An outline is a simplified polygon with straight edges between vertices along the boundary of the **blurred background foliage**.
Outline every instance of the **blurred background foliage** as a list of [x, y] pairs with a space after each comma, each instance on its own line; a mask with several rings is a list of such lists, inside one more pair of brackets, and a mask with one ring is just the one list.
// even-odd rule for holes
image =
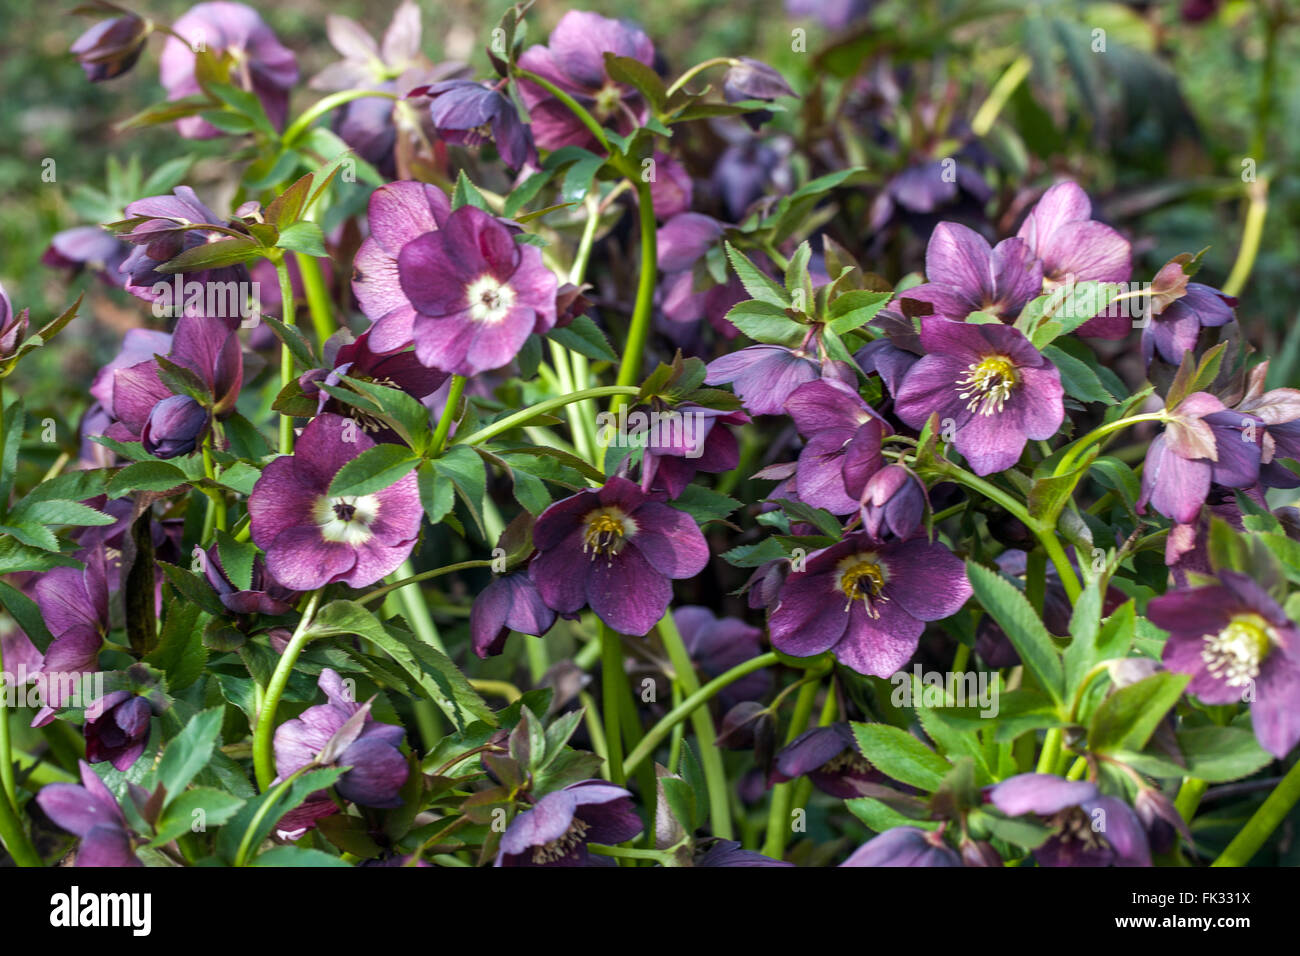
[[[862, 161], [870, 168], [908, 161], [898, 147], [863, 142], [862, 125], [835, 134], [824, 116], [884, 64], [899, 81], [895, 133], [924, 124], [927, 107], [954, 124], [968, 124], [1018, 61], [1032, 65], [1026, 81], [1013, 89], [979, 147], [994, 160], [983, 167], [995, 191], [987, 213], [1001, 234], [1013, 233], [1027, 190], [1062, 175], [1075, 176], [1099, 202], [1099, 213], [1130, 234], [1135, 244], [1135, 279], [1147, 279], [1169, 256], [1210, 247], [1199, 280], [1218, 286], [1228, 277], [1238, 256], [1248, 184], [1241, 181], [1244, 159], [1269, 178], [1268, 219], [1239, 311], [1247, 338], [1274, 360], [1273, 382], [1295, 384], [1300, 366], [1299, 191], [1293, 171], [1300, 152], [1300, 31], [1286, 21], [1300, 14], [1290, 0], [1175, 0], [1121, 3], [984, 0], [882, 0], [848, 29], [829, 30], [811, 16], [791, 17], [780, 0], [666, 0], [650, 5], [629, 0], [590, 0], [577, 6], [641, 22], [672, 75], [712, 55], [753, 55], [781, 69], [805, 99], [764, 128], [767, 135], [790, 134], [821, 166]], [[113, 81], [90, 85], [67, 49], [93, 21], [41, 0], [3, 0], [0, 16], [0, 276], [15, 303], [43, 322], [87, 288], [95, 323], [76, 322], [57, 350], [44, 350], [15, 384], [73, 421], [94, 368], [115, 350], [124, 329], [148, 320], [140, 305], [83, 275], [71, 280], [39, 263], [54, 232], [105, 217], [133, 195], [112, 195], [111, 180], [131, 182], [130, 165], [137, 161], [143, 179], [169, 159], [189, 155], [195, 160], [186, 181], [199, 185], [222, 179], [229, 143], [185, 141], [164, 127], [117, 133], [113, 125], [162, 98], [157, 79], [158, 36], [135, 70]], [[325, 2], [253, 2], [299, 59], [303, 82], [294, 98], [295, 113], [317, 98], [305, 80], [337, 57], [325, 38], [325, 15], [343, 13], [381, 34], [398, 0]], [[485, 46], [507, 0], [422, 0], [425, 52], [432, 60], [467, 60], [486, 76]], [[530, 42], [541, 41], [570, 3], [540, 0], [530, 17]], [[925, 230], [918, 228], [908, 257], [864, 264], [892, 279], [919, 265]], [[175, 20], [190, 4], [176, 0], [142, 0], [125, 5], [159, 21]], [[47, 158], [55, 160], [55, 181], [42, 180]]]

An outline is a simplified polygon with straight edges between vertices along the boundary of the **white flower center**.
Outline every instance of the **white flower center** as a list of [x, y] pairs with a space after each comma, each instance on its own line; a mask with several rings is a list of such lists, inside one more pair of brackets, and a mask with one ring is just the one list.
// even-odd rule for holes
[[470, 284], [466, 292], [469, 303], [471, 319], [491, 325], [502, 321], [510, 311], [515, 301], [515, 292], [511, 287], [500, 282], [492, 275], [483, 275]]
[[372, 494], [357, 496], [319, 497], [313, 507], [313, 518], [320, 529], [321, 535], [326, 541], [343, 543], [353, 547], [365, 544], [374, 535], [370, 527], [377, 518], [380, 508], [379, 498]]
[[1258, 676], [1262, 662], [1267, 655], [1274, 641], [1272, 628], [1266, 620], [1256, 614], [1242, 614], [1234, 617], [1224, 629], [1216, 634], [1205, 635], [1201, 654], [1210, 675], [1232, 687], [1247, 685]]

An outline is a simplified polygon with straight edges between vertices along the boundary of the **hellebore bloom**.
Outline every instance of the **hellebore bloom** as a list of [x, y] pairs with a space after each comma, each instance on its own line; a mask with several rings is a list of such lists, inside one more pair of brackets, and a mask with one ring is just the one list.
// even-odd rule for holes
[[868, 226], [873, 232], [882, 229], [900, 208], [906, 212], [930, 220], [930, 215], [939, 209], [957, 204], [970, 205], [978, 212], [991, 197], [992, 191], [978, 171], [958, 158], [955, 165], [955, 177], [950, 173], [945, 157], [912, 164], [891, 179], [873, 202]]
[[1300, 631], [1271, 596], [1246, 575], [1227, 570], [1219, 572], [1219, 584], [1188, 590], [1176, 590], [1152, 599], [1147, 613], [1152, 622], [1170, 632], [1162, 659], [1169, 670], [1193, 675], [1187, 691], [1208, 704], [1228, 704], [1252, 699], [1252, 723], [1261, 747], [1283, 759], [1300, 739], [1300, 713], [1295, 706], [1300, 689]]
[[955, 446], [980, 476], [1011, 468], [1018, 460], [1027, 440], [1046, 440], [1054, 435], [1064, 420], [1063, 391], [1058, 370], [1015, 327], [990, 324], [966, 324], [935, 317], [922, 318], [921, 343], [926, 353], [908, 372], [895, 398], [895, 413], [910, 427], [920, 429], [933, 412], [952, 423]]
[[278, 781], [287, 779], [297, 771], [312, 764], [347, 766], [351, 768], [333, 785], [340, 797], [363, 806], [381, 808], [394, 808], [403, 805], [399, 793], [409, 775], [410, 768], [399, 748], [405, 733], [402, 727], [375, 721], [370, 714], [370, 703], [360, 704], [353, 700], [339, 674], [330, 668], [324, 668], [317, 683], [328, 699], [326, 704], [309, 707], [299, 716], [276, 727], [273, 744]]
[[105, 283], [120, 287], [124, 283], [119, 268], [131, 249], [127, 244], [98, 226], [79, 226], [56, 233], [40, 261], [47, 266], [77, 271], [84, 267], [90, 269]]
[[[160, 58], [160, 82], [167, 91], [169, 102], [200, 94], [201, 88], [196, 75], [196, 49], [204, 49], [229, 65], [230, 79], [237, 87], [256, 94], [274, 126], [282, 129], [287, 116], [289, 93], [299, 77], [296, 59], [292, 51], [283, 46], [255, 10], [243, 4], [218, 0], [197, 4], [175, 21]], [[187, 139], [210, 139], [222, 134], [199, 115], [177, 120], [178, 133]]]
[[[644, 121], [648, 110], [640, 94], [632, 87], [614, 81], [606, 72], [604, 54], [608, 52], [640, 61], [653, 69], [655, 56], [653, 44], [639, 27], [586, 11], [567, 11], [550, 35], [547, 46], [533, 45], [520, 56], [517, 65], [553, 83], [587, 109], [600, 124], [613, 123], [623, 133]], [[519, 90], [528, 109], [536, 145], [551, 151], [569, 145], [595, 148], [595, 139], [579, 118], [547, 91], [530, 82], [520, 81]]]
[[773, 648], [796, 657], [811, 657], [830, 650], [838, 661], [860, 673], [886, 678], [897, 672], [915, 652], [925, 622], [940, 620], [957, 612], [972, 593], [963, 562], [943, 546], [920, 537], [903, 542], [882, 543], [859, 531], [807, 557], [803, 571], [792, 570], [781, 588], [778, 603], [768, 622]]
[[941, 833], [904, 826], [890, 829], [866, 842], [839, 866], [846, 867], [961, 867], [962, 863], [959, 855], [944, 843]]
[[731, 840], [715, 839], [702, 854], [697, 846], [697, 854], [691, 866], [700, 867], [789, 867], [795, 865], [787, 861], [774, 859], [756, 851], [743, 849], [739, 842]]
[[1227, 409], [1219, 399], [1206, 392], [1198, 392], [1184, 398], [1170, 413], [1165, 431], [1152, 441], [1146, 456], [1137, 508], [1142, 514], [1148, 504], [1178, 524], [1189, 524], [1195, 520], [1210, 491], [1211, 483], [1234, 488], [1250, 488], [1259, 480], [1263, 423], [1252, 414]]
[[787, 401], [796, 389], [819, 378], [834, 378], [848, 383], [856, 380], [852, 372], [844, 372], [842, 363], [828, 363], [822, 367], [803, 347], [792, 350], [775, 344], [757, 344], [720, 357], [709, 363], [705, 381], [710, 385], [730, 383], [750, 415], [785, 414]]
[[89, 82], [99, 82], [114, 78], [127, 72], [135, 65], [153, 28], [152, 24], [134, 15], [128, 15], [97, 23], [84, 32], [71, 46], [70, 52], [77, 58]]
[[671, 501], [679, 496], [699, 472], [720, 473], [735, 469], [739, 461], [739, 445], [733, 432], [725, 425], [737, 425], [749, 422], [749, 417], [742, 412], [729, 412], [682, 402], [674, 410], [675, 418], [666, 417], [670, 413], [660, 412], [657, 426], [651, 426], [642, 458], [640, 485], [644, 491], [664, 490]]
[[783, 195], [793, 189], [793, 173], [789, 158], [794, 146], [788, 138], [764, 138], [749, 136], [742, 140], [732, 142], [719, 156], [709, 177], [709, 183], [714, 193], [720, 197], [727, 214], [734, 221], [742, 220], [750, 206], [762, 197]]
[[[1184, 355], [1195, 349], [1202, 329], [1223, 326], [1234, 320], [1234, 309], [1238, 300], [1202, 283], [1186, 282], [1182, 276], [1174, 280], [1176, 284], [1172, 299], [1166, 303], [1153, 301], [1146, 324], [1142, 329], [1141, 342], [1144, 361], [1149, 365], [1157, 353], [1164, 361], [1176, 366], [1180, 364]], [[1181, 266], [1175, 262], [1164, 266], [1153, 285], [1159, 286], [1162, 276], [1175, 270], [1181, 273]]]
[[419, 7], [411, 0], [404, 0], [395, 11], [379, 45], [360, 24], [348, 17], [334, 14], [326, 16], [326, 30], [330, 43], [343, 59], [327, 66], [312, 78], [309, 85], [316, 90], [339, 91], [351, 89], [368, 89], [398, 77], [409, 68], [419, 64], [420, 57], [421, 25]]
[[470, 618], [470, 630], [474, 651], [481, 659], [500, 654], [511, 631], [540, 637], [550, 630], [556, 619], [555, 611], [546, 605], [527, 571], [517, 571], [496, 577], [474, 600]]
[[[1050, 289], [1067, 282], [1096, 281], [1110, 283], [1127, 283], [1131, 276], [1131, 245], [1113, 228], [1091, 219], [1092, 206], [1086, 194], [1075, 182], [1065, 181], [1050, 187], [1030, 212], [1017, 233], [1041, 262], [1044, 287]], [[1124, 337], [1131, 330], [1131, 320], [1126, 313], [1095, 316], [1077, 329], [1079, 335], [1115, 339]]]
[[260, 614], [270, 616], [280, 616], [292, 609], [297, 593], [275, 582], [266, 571], [264, 559], [259, 555], [254, 558], [250, 574], [250, 586], [246, 589], [240, 589], [231, 581], [221, 561], [218, 546], [213, 544], [206, 553], [203, 567], [205, 576], [223, 606], [236, 615]]
[[1245, 394], [1235, 405], [1235, 410], [1248, 413], [1262, 422], [1264, 434], [1261, 444], [1260, 483], [1266, 487], [1289, 488], [1300, 487], [1300, 477], [1276, 459], [1300, 460], [1300, 390], [1289, 388], [1264, 389], [1269, 363], [1266, 359], [1251, 369]]
[[633, 838], [644, 828], [633, 807], [630, 791], [598, 780], [579, 782], [545, 795], [529, 810], [519, 814], [511, 822], [502, 836], [495, 866], [576, 866], [599, 865], [607, 858], [592, 858], [587, 848], [587, 842], [614, 845]]
[[926, 251], [926, 283], [907, 290], [899, 297], [932, 304], [934, 314], [960, 322], [973, 312], [989, 313], [1005, 321], [1014, 320], [1026, 303], [1042, 292], [1042, 269], [1026, 242], [1020, 238], [1005, 239], [993, 248], [982, 236], [965, 226], [950, 222], [941, 222], [932, 232]]
[[152, 711], [147, 700], [124, 691], [116, 691], [106, 695], [94, 704], [100, 716], [93, 718], [88, 717], [84, 727], [87, 762], [92, 763], [108, 761], [119, 771], [126, 771], [142, 754], [148, 741]]
[[385, 489], [361, 495], [329, 496], [328, 487], [341, 467], [376, 444], [353, 423], [341, 416], [326, 414], [313, 419], [303, 431], [292, 456], [280, 456], [267, 465], [248, 500], [252, 541], [266, 553], [266, 569], [282, 586], [305, 592], [341, 581], [356, 589], [367, 586], [395, 570], [409, 555], [418, 536], [423, 513], [413, 471]]
[[723, 78], [723, 97], [729, 104], [750, 100], [772, 101], [780, 97], [793, 97], [797, 95], [778, 71], [763, 62], [747, 57], [734, 59]]
[[[135, 247], [119, 266], [126, 290], [146, 301], [153, 302], [163, 298], [170, 303], [173, 314], [195, 311], [190, 303], [171, 301], [176, 277], [158, 272], [157, 267], [185, 251], [223, 237], [221, 233], [196, 227], [206, 224], [225, 228], [225, 223], [199, 199], [191, 187], [178, 185], [171, 196], [148, 197], [129, 203], [123, 211], [127, 219], [145, 219], [119, 238]], [[249, 287], [249, 275], [245, 265], [239, 264], [185, 273], [188, 283], [197, 283], [209, 290], [217, 288], [236, 291], [223, 297], [230, 313], [221, 317], [230, 321], [242, 318], [241, 302], [237, 300], [240, 291]]]
[[821, 380], [807, 383], [794, 390], [786, 401], [786, 409], [807, 441], [800, 453], [796, 474], [796, 486], [799, 499], [812, 507], [823, 508], [837, 515], [848, 514], [858, 509], [867, 481], [883, 464], [882, 439], [893, 430], [874, 410], [864, 402], [853, 387], [837, 382]]
[[517, 170], [529, 164], [537, 166], [537, 155], [530, 128], [520, 118], [515, 104], [498, 89], [468, 80], [454, 79], [413, 90], [411, 95], [424, 95], [431, 99], [430, 116], [440, 138], [449, 143], [475, 147], [490, 139], [507, 167]]
[[9, 296], [0, 284], [0, 361], [6, 361], [14, 357], [19, 347], [26, 338], [29, 327], [29, 310], [25, 309], [15, 314]]
[[[109, 589], [103, 549], [96, 548], [77, 555], [85, 564], [84, 568], [57, 567], [44, 572], [33, 586], [34, 597], [53, 640], [46, 649], [40, 668], [43, 674], [87, 674], [98, 670], [98, 658], [109, 624]], [[41, 726], [53, 719], [55, 711], [67, 704], [64, 695], [69, 688], [66, 680], [50, 680], [43, 709], [33, 719], [33, 726]]]
[[828, 726], [815, 728], [801, 734], [778, 752], [771, 778], [772, 783], [786, 782], [806, 774], [817, 788], [840, 799], [856, 798], [868, 794], [870, 789], [862, 785], [881, 785], [888, 779], [873, 767], [860, 753], [848, 723], [838, 722]]
[[[673, 612], [674, 620], [689, 656], [700, 671], [711, 679], [761, 654], [761, 630], [735, 618], [717, 618], [709, 608], [697, 606], [681, 606]], [[724, 688], [718, 695], [720, 705], [725, 709], [737, 703], [762, 697], [770, 688], [772, 680], [768, 671], [759, 671], [741, 678]]]
[[44, 813], [59, 826], [81, 838], [74, 865], [80, 867], [135, 867], [144, 865], [135, 855], [124, 815], [109, 789], [85, 761], [79, 763], [82, 784], [53, 783], [41, 788], [35, 798]]
[[707, 542], [692, 517], [645, 494], [632, 481], [615, 476], [599, 489], [583, 491], [550, 505], [538, 518], [533, 530], [533, 542], [538, 551], [530, 566], [530, 575], [545, 603], [561, 615], [571, 615], [588, 605], [606, 624], [625, 635], [644, 635], [664, 616], [672, 597], [671, 579], [691, 578], [704, 569], [710, 557]]
[[1151, 866], [1150, 851], [1145, 831], [1136, 813], [1121, 799], [1099, 794], [1095, 785], [1086, 781], [1070, 781], [1052, 774], [1026, 773], [1006, 779], [986, 792], [986, 799], [1009, 817], [1035, 813], [1057, 832], [1032, 853], [1039, 865], [1049, 867], [1084, 866], [1088, 867], [1121, 866]]
[[915, 474], [904, 465], [887, 464], [868, 478], [860, 497], [860, 512], [865, 530], [874, 537], [882, 538], [882, 529], [887, 528], [892, 535], [900, 540], [909, 538], [920, 525], [925, 513], [928, 500], [925, 486]]

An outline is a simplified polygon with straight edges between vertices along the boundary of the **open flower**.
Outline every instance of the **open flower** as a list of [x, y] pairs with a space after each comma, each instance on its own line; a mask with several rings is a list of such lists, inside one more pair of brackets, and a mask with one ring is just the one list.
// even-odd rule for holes
[[1253, 699], [1251, 710], [1255, 733], [1261, 745], [1280, 759], [1285, 757], [1300, 739], [1300, 710], [1295, 706], [1300, 693], [1300, 631], [1268, 593], [1246, 575], [1227, 570], [1219, 572], [1219, 584], [1187, 590], [1172, 591], [1152, 599], [1147, 608], [1150, 621], [1170, 632], [1162, 657], [1169, 670], [1193, 675], [1187, 690], [1209, 705], [1230, 704]]
[[1028, 439], [1044, 440], [1053, 436], [1064, 420], [1063, 391], [1059, 372], [1015, 327], [990, 324], [966, 324], [928, 316], [922, 320], [921, 343], [926, 353], [907, 373], [895, 398], [895, 413], [910, 427], [921, 428], [933, 412], [952, 423], [955, 446], [979, 476], [1011, 468], [1018, 460]]
[[[255, 10], [243, 4], [217, 0], [197, 4], [175, 21], [160, 58], [160, 80], [171, 102], [198, 94], [201, 89], [196, 73], [196, 50], [205, 49], [229, 64], [231, 83], [258, 96], [272, 123], [281, 128], [287, 117], [289, 93], [299, 76], [295, 55], [281, 43]], [[177, 121], [177, 129], [184, 138], [209, 139], [222, 134], [201, 116], [188, 116]]]
[[1028, 244], [1020, 238], [1003, 240], [994, 248], [978, 233], [957, 223], [941, 222], [932, 232], [926, 251], [926, 275], [929, 282], [914, 287], [901, 294], [903, 298], [930, 303], [935, 314], [958, 321], [975, 312], [986, 312], [1007, 321], [1013, 320], [1027, 302], [1041, 293], [1042, 271]]
[[915, 652], [925, 622], [939, 620], [957, 612], [972, 592], [962, 562], [943, 546], [920, 537], [903, 542], [880, 543], [860, 531], [807, 557], [803, 571], [792, 570], [781, 588], [778, 603], [769, 620], [770, 638], [775, 649], [796, 657], [811, 657], [830, 650], [839, 662], [860, 673], [885, 678], [897, 672]]
[[857, 381], [853, 372], [845, 373], [846, 366], [837, 362], [820, 363], [803, 348], [791, 349], [776, 344], [757, 344], [720, 357], [709, 363], [705, 381], [709, 385], [730, 383], [750, 415], [784, 414], [787, 400], [798, 387], [821, 377], [848, 382]]
[[1278, 388], [1265, 390], [1269, 364], [1267, 360], [1250, 369], [1245, 395], [1234, 406], [1235, 410], [1247, 413], [1262, 422], [1260, 483], [1266, 487], [1289, 488], [1300, 487], [1300, 476], [1277, 460], [1284, 458], [1300, 462], [1300, 390], [1292, 388]]
[[342, 416], [324, 414], [311, 421], [303, 431], [292, 456], [281, 456], [267, 465], [248, 499], [252, 541], [266, 553], [266, 568], [281, 585], [303, 592], [341, 581], [355, 588], [368, 586], [395, 570], [409, 555], [418, 536], [422, 514], [415, 474], [411, 473], [386, 488], [362, 495], [330, 496], [327, 489], [341, 467], [376, 444], [364, 432]]
[[1032, 852], [1040, 866], [1057, 867], [1151, 866], [1150, 851], [1144, 827], [1134, 810], [1120, 799], [1100, 794], [1094, 784], [1086, 781], [1072, 781], [1051, 774], [1025, 773], [1004, 780], [987, 791], [986, 799], [1008, 816], [1036, 815], [1053, 828], [1054, 834]]
[[500, 90], [470, 80], [452, 79], [412, 91], [412, 95], [425, 95], [431, 98], [430, 116], [440, 138], [446, 142], [475, 147], [490, 139], [494, 144], [502, 160], [512, 169], [520, 169], [529, 164], [537, 165], [537, 155], [530, 128], [521, 121], [516, 105]]
[[692, 517], [645, 494], [633, 481], [613, 476], [601, 488], [581, 492], [551, 505], [539, 516], [533, 530], [533, 542], [538, 551], [530, 566], [531, 576], [546, 604], [561, 615], [571, 615], [588, 605], [607, 625], [624, 634], [645, 635], [664, 615], [672, 596], [671, 580], [693, 577], [704, 569], [709, 557], [708, 545]]
[[67, 269], [74, 273], [86, 267], [106, 284], [121, 287], [124, 281], [119, 268], [130, 250], [128, 245], [99, 226], [78, 226], [56, 233], [41, 259], [43, 264], [55, 268]]
[[904, 826], [889, 829], [865, 843], [839, 866], [846, 867], [961, 867], [962, 863], [960, 856], [946, 844], [939, 832]]
[[883, 466], [882, 440], [892, 429], [851, 387], [838, 382], [820, 380], [807, 383], [794, 390], [786, 401], [786, 408], [800, 432], [807, 440], [799, 456], [795, 483], [800, 501], [838, 515], [845, 515], [857, 510], [868, 480]]
[[627, 841], [641, 832], [643, 826], [633, 807], [630, 791], [598, 780], [586, 780], [542, 796], [533, 807], [513, 819], [502, 836], [496, 862], [496, 866], [583, 866], [596, 864], [586, 847], [589, 842], [611, 845]]
[[82, 784], [53, 783], [42, 787], [35, 798], [42, 811], [57, 825], [81, 838], [74, 865], [80, 867], [135, 867], [144, 865], [135, 855], [131, 835], [123, 813], [112, 793], [86, 762], [80, 761], [79, 765]]
[[[565, 13], [551, 33], [547, 46], [534, 45], [521, 54], [517, 65], [546, 79], [574, 98], [602, 124], [611, 124], [625, 133], [645, 120], [647, 108], [639, 92], [608, 77], [603, 56], [607, 52], [637, 60], [648, 67], [653, 67], [655, 55], [651, 41], [638, 27], [594, 13], [576, 10]], [[595, 138], [572, 111], [547, 91], [528, 81], [520, 81], [519, 90], [529, 111], [532, 128], [538, 146], [551, 151], [569, 145], [595, 148]]]

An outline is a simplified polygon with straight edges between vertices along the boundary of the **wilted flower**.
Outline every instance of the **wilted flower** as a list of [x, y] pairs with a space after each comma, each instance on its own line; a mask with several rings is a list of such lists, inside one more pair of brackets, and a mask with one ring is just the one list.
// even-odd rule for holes
[[580, 492], [549, 506], [535, 522], [532, 541], [539, 552], [530, 565], [530, 574], [546, 604], [561, 615], [571, 615], [587, 605], [611, 628], [628, 635], [644, 635], [664, 616], [672, 596], [671, 580], [694, 577], [704, 569], [709, 557], [708, 545], [692, 517], [645, 494], [631, 480], [612, 476], [601, 488]]
[[928, 316], [922, 320], [921, 343], [926, 353], [908, 372], [895, 398], [895, 412], [908, 426], [920, 429], [931, 415], [938, 412], [941, 428], [950, 422], [956, 449], [965, 457], [976, 474], [985, 475], [1012, 467], [1018, 460], [1027, 440], [1051, 439], [1064, 420], [1063, 389], [1058, 371], [1017, 328], [992, 324], [967, 324]]
[[860, 673], [886, 678], [898, 671], [915, 652], [925, 622], [939, 620], [957, 612], [972, 593], [963, 563], [942, 545], [919, 537], [903, 542], [882, 543], [859, 531], [844, 538], [841, 542], [807, 556], [803, 570], [792, 570], [781, 588], [779, 602], [769, 618], [770, 638], [775, 649], [796, 657], [812, 657], [830, 650], [838, 661]]
[[799, 455], [796, 482], [799, 500], [839, 516], [856, 511], [868, 480], [883, 464], [882, 439], [893, 430], [858, 394], [854, 388], [836, 381], [819, 380], [807, 383], [794, 390], [786, 401], [786, 409], [807, 441]]
[[303, 592], [341, 581], [355, 588], [365, 587], [395, 570], [410, 553], [418, 536], [422, 514], [414, 472], [383, 489], [362, 495], [329, 496], [328, 487], [344, 464], [376, 445], [353, 421], [326, 413], [312, 420], [304, 429], [292, 456], [281, 456], [266, 466], [248, 498], [252, 541], [266, 553], [266, 568], [281, 585]]
[[495, 577], [491, 583], [478, 594], [471, 609], [470, 626], [472, 645], [476, 654], [482, 658], [500, 654], [511, 631], [537, 636], [543, 636], [555, 622], [556, 612], [546, 605], [527, 571], [518, 571]]
[[840, 865], [844, 867], [958, 867], [962, 865], [960, 856], [946, 845], [940, 832], [928, 831], [915, 827], [902, 826], [890, 829], [865, 843]]
[[1300, 738], [1300, 714], [1295, 705], [1300, 686], [1300, 631], [1269, 593], [1246, 575], [1226, 570], [1219, 572], [1219, 584], [1187, 590], [1172, 591], [1152, 599], [1147, 608], [1151, 622], [1170, 632], [1162, 658], [1169, 670], [1193, 675], [1187, 691], [1209, 705], [1230, 704], [1252, 699], [1252, 722], [1260, 745], [1280, 759], [1285, 757]]
[[963, 320], [971, 313], [984, 311], [1006, 321], [1013, 320], [1028, 301], [1040, 294], [1042, 286], [1042, 269], [1028, 244], [1020, 238], [1005, 239], [992, 248], [982, 236], [965, 226], [950, 222], [942, 222], [933, 230], [926, 251], [926, 275], [929, 282], [911, 288], [899, 295], [903, 298], [929, 303], [937, 315], [957, 321]]
[[88, 714], [84, 729], [86, 744], [86, 758], [89, 763], [109, 761], [118, 771], [124, 771], [133, 765], [143, 752], [148, 740], [152, 711], [147, 699], [125, 691], [113, 691], [94, 703], [99, 715], [91, 718]]
[[[636, 26], [586, 11], [568, 11], [551, 33], [547, 46], [534, 45], [521, 54], [517, 65], [551, 82], [581, 104], [602, 124], [611, 123], [623, 133], [644, 122], [647, 108], [640, 94], [629, 86], [617, 82], [608, 76], [603, 55], [607, 52], [637, 60], [648, 67], [654, 67], [654, 48], [647, 35]], [[578, 117], [558, 100], [537, 85], [521, 79], [518, 89], [529, 111], [532, 130], [538, 146], [551, 151], [569, 145], [595, 148], [595, 138]]]
[[1120, 799], [1099, 794], [1095, 785], [1086, 781], [1072, 781], [1051, 774], [1027, 773], [1009, 778], [991, 788], [985, 797], [1007, 816], [1038, 815], [1056, 832], [1032, 853], [1039, 865], [1049, 867], [1151, 866], [1149, 845], [1141, 822], [1134, 810]]
[[112, 793], [86, 762], [80, 761], [79, 765], [82, 784], [53, 783], [41, 788], [35, 798], [42, 811], [57, 825], [81, 838], [74, 865], [81, 867], [135, 867], [144, 865], [135, 855], [132, 840], [124, 815]]
[[[282, 129], [287, 116], [289, 92], [300, 76], [293, 52], [283, 46], [256, 11], [244, 4], [216, 0], [197, 4], [175, 21], [160, 58], [160, 80], [171, 102], [198, 94], [201, 89], [195, 70], [198, 49], [204, 49], [228, 65], [231, 83], [258, 96], [272, 123]], [[188, 116], [177, 121], [177, 129], [184, 138], [209, 139], [222, 134], [201, 116]]]
[[634, 838], [643, 828], [627, 790], [598, 780], [580, 782], [542, 796], [531, 809], [519, 814], [511, 821], [501, 838], [496, 866], [587, 866], [605, 860], [604, 856], [593, 859], [586, 846], [590, 842], [612, 845]]

